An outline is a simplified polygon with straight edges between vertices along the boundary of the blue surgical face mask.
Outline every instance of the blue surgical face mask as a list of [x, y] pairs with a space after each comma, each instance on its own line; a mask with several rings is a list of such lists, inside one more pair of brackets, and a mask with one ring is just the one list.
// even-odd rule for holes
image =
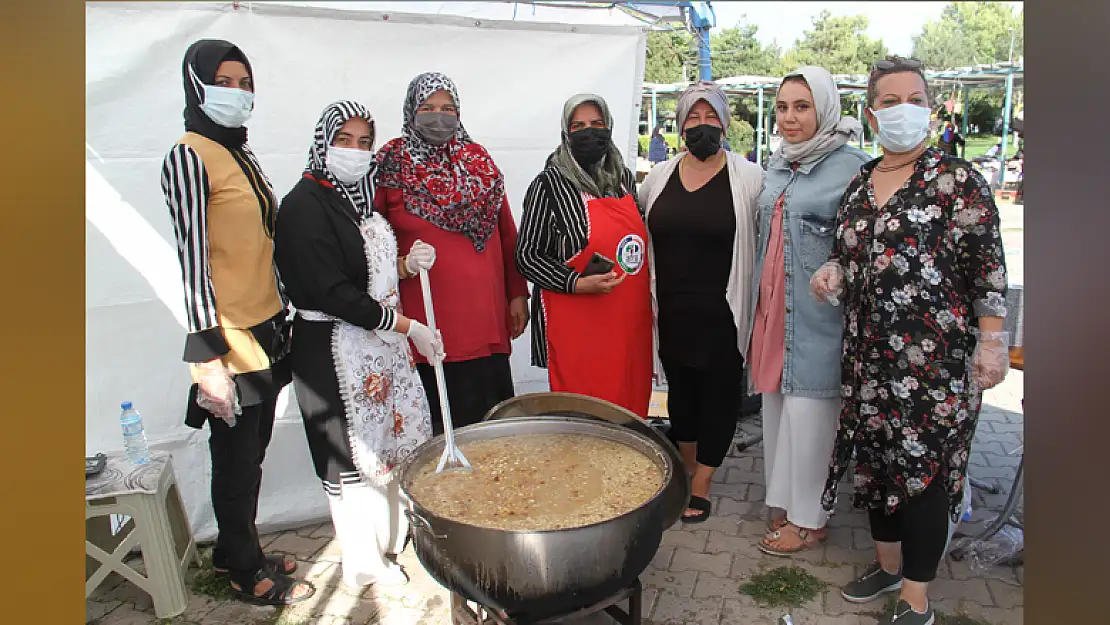
[[878, 124], [878, 140], [883, 147], [892, 152], [899, 153], [909, 152], [919, 145], [928, 135], [930, 116], [930, 112], [928, 108], [909, 103], [903, 103], [892, 107], [881, 109], [870, 109]]
[[241, 128], [250, 117], [253, 110], [254, 93], [241, 89], [202, 84], [190, 65], [190, 72], [195, 84], [203, 93], [203, 100], [199, 107], [203, 113], [218, 125], [228, 128]]

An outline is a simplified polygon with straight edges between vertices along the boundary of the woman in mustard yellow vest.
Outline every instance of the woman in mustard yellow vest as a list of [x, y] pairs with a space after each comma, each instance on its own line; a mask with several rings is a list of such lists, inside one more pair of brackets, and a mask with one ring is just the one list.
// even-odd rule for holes
[[229, 573], [232, 592], [246, 600], [277, 605], [296, 603], [315, 594], [313, 585], [289, 578], [296, 568], [295, 559], [263, 555], [255, 523], [264, 455], [273, 431], [277, 395], [292, 380], [288, 357], [289, 331], [286, 300], [274, 266], [272, 237], [277, 205], [270, 185], [247, 144], [245, 124], [253, 109], [254, 85], [251, 65], [241, 50], [225, 40], [199, 40], [186, 51], [183, 68], [186, 105], [184, 115], [186, 133], [169, 152], [164, 163], [161, 183], [176, 235], [189, 329], [184, 351], [194, 382], [190, 390], [185, 422], [194, 429], [209, 425], [212, 467], [211, 496], [219, 533], [212, 560], [217, 572]]

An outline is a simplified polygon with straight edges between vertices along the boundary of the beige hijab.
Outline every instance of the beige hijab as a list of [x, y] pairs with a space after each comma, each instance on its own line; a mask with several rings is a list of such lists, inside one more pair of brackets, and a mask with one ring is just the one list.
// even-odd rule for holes
[[783, 81], [799, 77], [804, 79], [812, 93], [817, 117], [817, 131], [810, 139], [797, 143], [790, 143], [784, 140], [774, 156], [779, 157], [790, 163], [806, 164], [818, 161], [848, 142], [861, 136], [862, 126], [857, 119], [850, 117], [842, 117], [839, 93], [836, 83], [830, 72], [819, 66], [805, 66], [786, 76]]

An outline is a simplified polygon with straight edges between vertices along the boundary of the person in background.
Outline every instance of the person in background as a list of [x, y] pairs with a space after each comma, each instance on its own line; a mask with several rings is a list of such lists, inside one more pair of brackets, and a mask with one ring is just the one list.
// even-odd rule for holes
[[1002, 330], [1007, 279], [998, 212], [988, 183], [966, 162], [927, 147], [929, 88], [918, 61], [892, 56], [875, 64], [868, 81], [867, 117], [883, 148], [882, 157], [866, 165], [846, 190], [836, 220], [836, 241], [828, 262], [815, 273], [810, 285], [819, 301], [835, 295], [845, 308], [845, 335], [842, 360], [842, 411], [822, 505], [833, 511], [839, 483], [854, 458], [855, 507], [867, 508], [878, 561], [841, 590], [846, 601], [865, 602], [900, 589], [899, 601], [881, 625], [929, 625], [936, 619], [926, 593], [947, 547], [951, 527], [961, 515], [966, 468], [984, 390], [1001, 383], [1009, 367], [1008, 334]]
[[766, 506], [773, 511], [768, 534], [758, 545], [767, 554], [782, 556], [815, 547], [826, 538], [827, 513], [821, 507], [821, 497], [833, 448], [840, 405], [840, 356], [842, 349], [842, 310], [812, 299], [808, 286], [811, 275], [828, 259], [834, 242], [835, 218], [844, 189], [871, 157], [848, 143], [863, 131], [857, 119], [841, 116], [839, 91], [833, 76], [824, 68], [807, 65], [786, 76], [777, 91], [774, 111], [783, 141], [769, 160], [759, 203], [758, 241], [752, 290], [753, 328], [749, 356], [750, 392], [762, 395]]
[[[458, 89], [448, 76], [432, 72], [418, 75], [410, 82], [404, 104], [402, 135], [386, 143], [378, 153], [376, 207], [392, 225], [400, 249], [407, 249], [422, 241], [432, 245], [438, 258], [435, 270], [428, 272], [437, 326], [444, 338], [447, 357], [443, 368], [454, 427], [478, 423], [496, 404], [515, 396], [510, 365], [511, 341], [522, 334], [529, 320], [527, 283], [517, 270], [512, 257], [518, 234], [506, 194], [503, 175], [483, 146], [472, 140], [461, 122]], [[402, 266], [400, 294], [402, 308], [412, 319], [427, 323], [419, 276]], [[431, 404], [433, 433], [439, 435], [443, 428], [438, 387], [432, 365], [421, 355], [416, 364]]]
[[646, 419], [652, 385], [652, 314], [645, 245], [647, 236], [643, 215], [635, 199], [635, 179], [612, 140], [612, 118], [605, 100], [594, 94], [578, 94], [565, 102], [561, 123], [561, 143], [527, 189], [515, 258], [521, 273], [535, 285], [540, 297], [533, 297], [532, 365], [547, 368], [551, 391], [585, 394], [614, 403]]
[[751, 312], [749, 297], [755, 246], [755, 219], [763, 169], [721, 145], [730, 121], [727, 96], [714, 82], [702, 81], [685, 90], [677, 103], [677, 119], [687, 150], [651, 172], [641, 185], [640, 196], [649, 228], [648, 262], [655, 311], [656, 373], [668, 386], [667, 405], [671, 423], [670, 436], [677, 441], [686, 469], [692, 476], [692, 498], [682, 521], [694, 524], [706, 520], [711, 512], [709, 493], [713, 474], [722, 463], [734, 437], [744, 395], [744, 355], [748, 349]]
[[967, 145], [965, 139], [959, 134], [953, 121], [948, 119], [944, 124], [944, 128], [938, 140], [937, 146], [939, 151], [952, 156], [958, 156], [957, 147], [962, 148]]
[[227, 41], [206, 39], [193, 43], [184, 54], [183, 73], [186, 106], [184, 112], [185, 133], [164, 159], [161, 184], [174, 229], [182, 274], [188, 330], [183, 359], [189, 364], [193, 381], [188, 397], [185, 424], [198, 429], [208, 423], [211, 460], [211, 498], [219, 532], [211, 560], [218, 574], [229, 574], [231, 590], [240, 598], [275, 605], [289, 605], [314, 595], [314, 585], [288, 577], [297, 569], [293, 557], [263, 555], [255, 523], [264, 456], [272, 434], [278, 394], [289, 382], [287, 302], [274, 266], [273, 232], [276, 202], [269, 182], [248, 145], [245, 124], [253, 110], [255, 84], [251, 65], [241, 49]]
[[666, 141], [662, 134], [663, 129], [662, 125], [658, 125], [654, 130], [649, 143], [649, 151], [648, 156], [649, 160], [653, 165], [667, 160], [667, 152], [668, 146]]
[[355, 101], [338, 101], [325, 108], [317, 125], [303, 177], [282, 201], [276, 224], [276, 260], [296, 312], [293, 357], [294, 384], [313, 463], [328, 500], [336, 536], [342, 547], [342, 581], [353, 590], [369, 584], [389, 585], [404, 584], [408, 577], [390, 558], [402, 550], [408, 527], [394, 468], [432, 434], [428, 400], [413, 366], [408, 338], [426, 358], [442, 357], [442, 344], [427, 326], [400, 313], [397, 286], [399, 273], [431, 268], [436, 251], [425, 243], [414, 243], [407, 256], [399, 259], [391, 227], [381, 215], [371, 210], [374, 127], [370, 111]]

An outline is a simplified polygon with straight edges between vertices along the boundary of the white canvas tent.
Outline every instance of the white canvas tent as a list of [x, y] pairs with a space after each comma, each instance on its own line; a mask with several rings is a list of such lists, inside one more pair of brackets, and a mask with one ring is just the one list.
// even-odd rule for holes
[[[250, 125], [250, 141], [280, 197], [288, 191], [302, 172], [314, 124], [325, 105], [339, 98], [359, 99], [375, 114], [380, 144], [398, 134], [405, 86], [416, 73], [433, 70], [445, 72], [457, 82], [461, 93], [461, 118], [472, 136], [488, 148], [505, 173], [510, 201], [517, 219], [525, 189], [558, 141], [562, 102], [575, 92], [595, 92], [608, 99], [615, 116], [614, 134], [634, 168], [646, 31], [636, 20], [618, 10], [577, 9], [494, 3], [147, 3], [87, 3], [86, 66], [86, 445], [87, 453], [120, 450], [119, 402], [130, 399], [141, 410], [153, 448], [172, 452], [177, 476], [195, 531], [202, 540], [215, 536], [208, 489], [207, 432], [188, 429], [182, 422], [189, 376], [181, 359], [185, 331], [182, 289], [168, 214], [159, 188], [160, 166], [166, 151], [183, 132], [181, 58], [189, 43], [204, 36], [232, 40], [250, 57], [256, 73], [257, 103]], [[265, 528], [287, 527], [328, 516], [326, 502], [312, 469], [295, 401], [287, 389], [280, 402], [278, 420], [266, 462], [259, 522]], [[546, 388], [544, 372], [529, 367], [528, 333], [514, 344], [513, 369], [519, 392]]]

